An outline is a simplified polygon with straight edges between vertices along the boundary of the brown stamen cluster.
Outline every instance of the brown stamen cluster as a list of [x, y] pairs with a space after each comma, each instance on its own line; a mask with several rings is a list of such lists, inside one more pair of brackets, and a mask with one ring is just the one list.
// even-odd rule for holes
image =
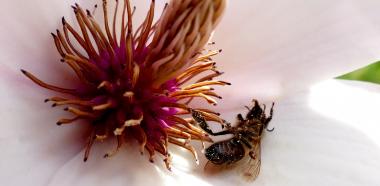
[[[59, 30], [52, 34], [56, 47], [64, 62], [75, 72], [80, 82], [80, 86], [72, 89], [63, 88], [45, 83], [27, 71], [21, 70], [27, 77], [40, 86], [67, 95], [63, 97], [54, 97], [44, 100], [48, 102], [53, 102], [53, 107], [60, 106], [66, 106], [64, 110], [73, 114], [73, 118], [63, 118], [58, 121], [57, 125], [68, 124], [80, 119], [88, 121], [91, 130], [86, 148], [84, 160], [87, 160], [91, 148], [95, 141], [101, 141], [113, 136], [117, 141], [116, 149], [106, 154], [105, 158], [114, 155], [128, 138], [136, 139], [141, 145], [141, 152], [148, 150], [151, 162], [156, 151], [160, 153], [165, 157], [166, 166], [170, 169], [170, 155], [167, 148], [169, 143], [182, 147], [192, 152], [197, 160], [197, 153], [189, 143], [190, 140], [210, 141], [212, 140], [199, 128], [191, 117], [182, 117], [189, 114], [190, 109], [199, 110], [207, 120], [223, 123], [216, 112], [202, 108], [191, 108], [190, 103], [196, 97], [206, 100], [209, 104], [216, 104], [215, 98], [220, 98], [211, 86], [218, 85], [229, 85], [223, 81], [212, 80], [222, 74], [216, 70], [215, 62], [210, 58], [221, 51], [205, 52], [204, 48], [224, 9], [225, 0], [173, 0], [166, 5], [160, 18], [154, 23], [153, 19], [155, 4], [153, 0], [145, 20], [134, 32], [133, 28], [132, 19], [134, 12], [128, 0], [124, 0], [123, 7], [121, 1], [116, 1], [112, 22], [109, 22], [107, 1], [103, 0], [104, 31], [89, 10], [84, 10], [77, 4], [73, 7], [80, 30], [79, 32], [62, 17], [63, 32]], [[122, 17], [118, 19], [118, 10], [121, 5]], [[120, 23], [120, 31], [115, 27]], [[201, 76], [195, 81], [195, 76]]]

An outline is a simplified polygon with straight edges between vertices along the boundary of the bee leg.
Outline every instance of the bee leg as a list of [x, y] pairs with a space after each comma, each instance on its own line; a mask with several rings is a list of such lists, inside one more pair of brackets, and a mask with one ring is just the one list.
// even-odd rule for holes
[[242, 137], [241, 136], [240, 141], [244, 142], [242, 143], [244, 144], [250, 149], [252, 149], [252, 145], [250, 143], [246, 138]]
[[[254, 106], [250, 109], [249, 110], [249, 111], [246, 116], [246, 119], [250, 120], [253, 119], [261, 119], [263, 114], [263, 111], [261, 107], [260, 106], [258, 101], [254, 99], [253, 102], [254, 102]], [[248, 108], [247, 106], [246, 108]]]
[[204, 131], [214, 136], [228, 134], [232, 133], [228, 130], [223, 131], [215, 133], [210, 129], [209, 125], [204, 118], [200, 112], [196, 111], [191, 109], [190, 111], [192, 115], [192, 116], [194, 119]]
[[249, 155], [252, 159], [256, 159], [256, 156], [254, 151], [250, 151], [249, 154]]
[[210, 130], [211, 133], [208, 133], [214, 136], [224, 135], [229, 134], [231, 134], [231, 131], [230, 130], [226, 130], [218, 132], [215, 133]]
[[242, 115], [243, 114], [239, 114], [238, 113], [237, 118], [239, 121], [244, 121], [244, 119]]
[[270, 112], [270, 114], [268, 118], [266, 118], [264, 123], [265, 127], [268, 132], [272, 132], [274, 129], [275, 128], [269, 129], [267, 128], [269, 123], [272, 119], [273, 113], [274, 102], [273, 101], [272, 106]]

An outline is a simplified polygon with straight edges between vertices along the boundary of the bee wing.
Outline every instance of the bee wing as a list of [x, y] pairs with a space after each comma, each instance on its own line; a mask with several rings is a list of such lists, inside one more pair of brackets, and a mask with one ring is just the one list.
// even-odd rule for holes
[[231, 166], [226, 164], [218, 165], [211, 163], [213, 162], [208, 161], [207, 162], [204, 167], [204, 171], [206, 175], [212, 176], [225, 173], [231, 171]]
[[253, 181], [256, 179], [260, 172], [261, 162], [261, 146], [260, 141], [253, 143], [253, 148], [245, 158], [241, 161], [240, 165], [238, 165], [236, 166], [241, 168], [239, 168], [239, 172], [245, 181]]

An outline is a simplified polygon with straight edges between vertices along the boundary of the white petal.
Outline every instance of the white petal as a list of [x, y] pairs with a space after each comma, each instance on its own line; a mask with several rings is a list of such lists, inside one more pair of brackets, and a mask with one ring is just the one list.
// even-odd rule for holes
[[[307, 91], [299, 92], [276, 103], [274, 117], [271, 126], [275, 127], [274, 132], [266, 134], [262, 142], [262, 165], [261, 172], [254, 185], [371, 185], [380, 185], [378, 174], [380, 170], [380, 139], [377, 135], [379, 131], [377, 114], [375, 108], [380, 107], [380, 87], [376, 85], [331, 80], [320, 84]], [[203, 166], [206, 161], [202, 156], [201, 160], [201, 166], [196, 167], [189, 155], [177, 150], [180, 156], [174, 156], [173, 172], [167, 171], [163, 166], [161, 161], [156, 161], [155, 165], [148, 163], [146, 155], [141, 157], [134, 146], [128, 146], [119, 154], [108, 160], [100, 158], [109, 145], [97, 146], [93, 152], [92, 157], [87, 163], [82, 163], [82, 154], [79, 154], [59, 170], [57, 175], [50, 181], [51, 185], [184, 185], [251, 185], [252, 183], [244, 181], [233, 172], [229, 172], [210, 176], [204, 175]], [[233, 119], [238, 110], [227, 114], [229, 119]], [[248, 102], [250, 98], [242, 94]], [[245, 112], [244, 107], [239, 112]]]
[[245, 86], [232, 86], [224, 96], [234, 100], [230, 103], [238, 101], [238, 105], [244, 102], [234, 94], [243, 91], [247, 92], [257, 97], [271, 99], [308, 86], [316, 82], [338, 76], [365, 65], [380, 60], [380, 40], [378, 8], [380, 5], [380, 1], [366, 0], [361, 1], [351, 0], [339, 0], [335, 1], [325, 0], [312, 1], [294, 0], [274, 0], [264, 1], [254, 0], [250, 1], [242, 0], [229, 1], [226, 13], [214, 35], [215, 47], [223, 49], [222, 54], [218, 55], [217, 60], [218, 64], [226, 73], [223, 78], [235, 84], [245, 84]]
[[[86, 124], [78, 123], [72, 126], [55, 126], [57, 119], [64, 117], [71, 118], [58, 108], [52, 109], [49, 104], [43, 103], [43, 100], [56, 94], [39, 87], [21, 74], [20, 69], [22, 68], [31, 72], [47, 82], [72, 88], [71, 82], [75, 77], [67, 66], [59, 62], [59, 56], [50, 33], [62, 28], [61, 17], [65, 16], [66, 20], [76, 26], [74, 13], [70, 6], [77, 2], [84, 7], [92, 10], [94, 3], [101, 3], [101, 1], [49, 0], [35, 0], [31, 1], [6, 1], [0, 7], [0, 20], [1, 24], [0, 31], [0, 96], [1, 102], [0, 111], [1, 125], [0, 148], [3, 149], [0, 157], [0, 179], [3, 185], [46, 185], [49, 181], [52, 174], [67, 161], [77, 154], [84, 147], [87, 136], [84, 128]], [[136, 16], [146, 14], [146, 5], [144, 10], [136, 12]], [[162, 3], [157, 7], [162, 7]], [[138, 5], [142, 4], [140, 0]]]
[[44, 185], [48, 182], [51, 175], [65, 162], [83, 148], [85, 140], [83, 127], [79, 125], [58, 127], [55, 124], [58, 119], [63, 116], [63, 112], [59, 109], [52, 110], [49, 104], [43, 104], [44, 99], [52, 96], [51, 92], [41, 89], [20, 73], [20, 68], [24, 68], [33, 72], [49, 82], [68, 83], [67, 78], [62, 76], [62, 64], [60, 64], [58, 55], [49, 32], [61, 27], [61, 16], [66, 16], [68, 21], [72, 21], [73, 17], [71, 6], [75, 1], [47, 0], [36, 0], [34, 1], [10, 1], [2, 3], [0, 10], [1, 33], [0, 38], [0, 91], [1, 105], [0, 109], [1, 127], [0, 146], [2, 150], [0, 161], [0, 179], [3, 185]]
[[25, 78], [20, 75], [16, 76], [1, 68], [0, 72], [2, 74], [0, 90], [1, 105], [0, 110], [1, 125], [0, 148], [2, 151], [0, 157], [0, 179], [4, 185], [43, 185], [47, 183], [51, 175], [63, 164], [71, 157], [81, 150], [85, 141], [84, 135], [85, 133], [79, 122], [77, 126], [65, 126], [59, 127], [55, 125], [56, 120], [63, 116], [63, 112], [58, 109], [52, 110], [49, 104], [43, 104], [43, 96], [48, 96], [41, 94], [41, 91], [31, 91], [30, 82], [25, 83]]
[[[179, 157], [175, 157], [175, 166], [170, 174], [163, 168], [155, 169], [147, 162], [146, 157], [137, 156], [137, 151], [129, 148], [119, 155], [107, 161], [101, 158], [105, 150], [109, 149], [110, 145], [105, 144], [104, 148], [95, 146], [94, 150], [88, 163], [82, 163], [83, 153], [77, 153], [85, 142], [84, 131], [79, 125], [58, 127], [53, 123], [63, 114], [59, 111], [52, 111], [42, 100], [52, 94], [37, 87], [20, 74], [19, 68], [25, 68], [40, 75], [41, 79], [56, 83], [68, 84], [70, 78], [69, 74], [62, 79], [62, 65], [58, 62], [59, 58], [49, 33], [60, 27], [60, 18], [63, 14], [70, 21], [74, 20], [70, 6], [74, 1], [44, 0], [30, 2], [11, 1], [0, 7], [0, 21], [2, 25], [0, 29], [0, 47], [1, 51], [0, 60], [0, 97], [3, 103], [0, 108], [1, 128], [0, 146], [3, 151], [0, 162], [0, 179], [4, 185], [39, 185], [67, 183], [90, 185], [103, 185], [110, 182], [121, 185], [128, 183], [139, 185], [151, 182], [144, 176], [149, 175], [155, 184], [168, 185], [179, 181], [185, 184], [209, 185], [216, 183], [224, 183], [224, 179], [216, 177], [211, 179], [200, 176], [202, 167], [198, 167], [195, 171], [185, 171], [194, 165], [188, 154], [185, 162]], [[278, 173], [284, 182], [294, 183], [302, 169], [291, 169], [287, 175], [288, 165], [281, 167], [282, 159], [292, 158], [290, 163], [306, 154], [296, 154], [281, 155], [289, 144], [297, 145], [303, 133], [293, 136], [292, 131], [284, 129], [283, 137], [273, 137], [275, 141], [270, 142], [269, 134], [264, 145], [281, 151], [276, 152], [264, 151], [268, 158], [273, 157], [266, 164], [271, 166], [265, 168], [264, 161], [262, 174], [258, 181], [265, 179], [265, 172], [271, 173], [264, 169], [285, 170], [285, 176], [281, 177], [282, 171]], [[284, 86], [276, 83], [280, 78], [295, 77], [290, 73], [311, 73], [306, 68], [301, 71], [290, 71], [283, 74], [279, 71], [255, 71], [255, 80], [240, 81], [239, 73], [254, 72], [249, 70], [253, 67], [248, 65], [247, 70], [232, 72], [236, 78], [230, 76], [234, 83], [241, 82], [250, 82], [262, 86], [260, 90], [275, 94], [295, 85], [295, 83]], [[300, 118], [287, 117], [292, 107], [296, 108], [293, 114], [315, 113], [306, 106], [289, 100], [284, 106], [278, 105], [276, 112], [278, 116], [273, 123], [276, 127], [276, 132], [281, 129], [280, 126], [292, 122]], [[363, 53], [367, 54], [371, 53], [376, 57], [371, 44], [377, 46], [376, 36], [372, 41], [365, 40], [356, 44], [355, 52], [344, 52], [347, 56], [349, 65], [356, 63]], [[357, 38], [374, 36], [374, 30], [360, 27], [351, 27], [356, 29], [357, 35], [350, 37], [345, 35], [339, 40], [337, 49], [347, 40], [355, 43]], [[345, 138], [359, 142], [359, 146], [365, 149], [373, 149], [370, 143], [353, 130], [354, 135]], [[368, 27], [373, 19], [366, 20], [366, 15], [352, 18], [344, 24], [343, 28], [351, 28], [350, 25], [362, 21], [364, 26]], [[284, 56], [289, 53], [298, 56], [295, 51], [301, 50], [310, 43], [298, 43], [296, 49], [284, 51], [261, 56]], [[253, 86], [249, 91], [231, 95], [229, 99], [237, 96], [244, 104], [254, 92], [257, 96]], [[371, 160], [374, 166], [378, 167], [377, 151], [359, 155], [364, 161]], [[261, 81], [258, 75], [265, 77], [267, 72], [281, 74], [266, 81]], [[314, 69], [321, 73], [321, 77], [325, 77], [321, 69], [326, 70], [326, 66], [318, 67], [321, 62], [314, 61]], [[360, 166], [360, 171], [375, 172], [371, 166], [365, 167]], [[335, 45], [333, 36], [328, 46], [329, 54]], [[350, 5], [341, 7], [343, 12], [356, 9]], [[377, 180], [369, 173], [366, 178], [374, 184]], [[336, 120], [326, 118], [325, 122], [334, 126]], [[317, 114], [308, 114], [315, 117], [313, 122], [322, 122]], [[300, 30], [306, 35], [313, 27], [307, 27]], [[285, 39], [286, 34], [281, 41], [285, 44], [291, 42], [293, 38]], [[305, 144], [296, 148], [297, 152], [309, 146]], [[348, 151], [346, 146], [332, 146], [335, 148]], [[268, 62], [272, 60], [259, 57], [260, 61]], [[344, 17], [338, 12], [334, 20]], [[366, 10], [376, 6], [365, 6], [359, 5]], [[268, 51], [273, 47], [268, 45], [264, 51]], [[291, 65], [294, 59], [282, 65]], [[337, 28], [333, 34], [340, 36]], [[297, 99], [304, 100], [303, 93]], [[226, 53], [229, 49], [222, 43]], [[271, 34], [261, 36], [268, 39]], [[309, 129], [308, 126], [295, 131]], [[373, 11], [365, 11], [369, 16]], [[289, 37], [295, 35], [296, 28]], [[237, 57], [236, 61], [246, 61]], [[222, 59], [231, 54], [225, 53]], [[327, 58], [322, 58], [323, 65]], [[352, 175], [346, 172], [343, 176]], [[161, 166], [161, 162], [157, 160], [157, 164]], [[337, 56], [334, 61], [343, 56]], [[347, 160], [353, 159], [350, 155]], [[334, 160], [338, 156], [332, 156]], [[255, 59], [259, 56], [254, 54]], [[324, 18], [329, 17], [327, 13]], [[130, 155], [125, 153], [131, 151]], [[58, 171], [54, 177], [51, 176]], [[232, 176], [231, 181], [236, 178]], [[352, 56], [355, 53], [359, 56]]]

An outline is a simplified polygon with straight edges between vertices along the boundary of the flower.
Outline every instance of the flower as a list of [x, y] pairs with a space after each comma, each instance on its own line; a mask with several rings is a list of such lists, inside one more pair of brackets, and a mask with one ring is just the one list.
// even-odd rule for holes
[[[63, 31], [58, 30], [52, 34], [56, 47], [62, 59], [75, 73], [79, 80], [79, 86], [73, 89], [63, 88], [46, 83], [22, 68], [21, 72], [35, 83], [42, 87], [68, 96], [56, 96], [46, 99], [45, 102], [53, 102], [52, 107], [61, 106], [67, 106], [64, 110], [74, 114], [73, 118], [61, 118], [56, 125], [69, 124], [83, 118], [89, 124], [90, 132], [84, 156], [84, 162], [88, 159], [91, 148], [96, 141], [103, 141], [111, 136], [117, 140], [117, 148], [103, 156], [109, 157], [114, 155], [129, 137], [135, 138], [140, 144], [140, 152], [148, 151], [152, 163], [155, 152], [163, 154], [166, 166], [170, 170], [170, 154], [167, 149], [169, 143], [182, 147], [190, 151], [198, 162], [197, 154], [194, 148], [189, 144], [190, 140], [212, 141], [200, 128], [196, 127], [191, 117], [185, 119], [180, 116], [189, 113], [190, 109], [198, 110], [211, 121], [223, 122], [213, 110], [202, 108], [192, 108], [189, 103], [196, 97], [204, 98], [208, 103], [216, 105], [216, 98], [220, 98], [211, 86], [218, 85], [230, 85], [226, 82], [213, 80], [223, 73], [216, 70], [215, 63], [211, 57], [219, 53], [219, 51], [201, 53], [223, 12], [225, 1], [221, 0], [209, 1], [194, 1], [180, 4], [175, 0], [166, 5], [161, 16], [155, 24], [154, 19], [155, 0], [151, 3], [147, 16], [143, 22], [137, 29], [133, 31], [133, 12], [129, 0], [125, 0], [122, 6], [122, 16], [118, 18], [119, 1], [117, 1], [113, 13], [112, 24], [109, 19], [109, 9], [107, 0], [102, 1], [105, 32], [89, 10], [85, 10], [78, 4], [72, 7], [81, 32], [80, 33], [62, 17]], [[116, 24], [120, 24], [120, 35], [117, 34]], [[197, 77], [197, 81], [190, 81]], [[79, 46], [72, 44], [77, 42]]]
[[[274, 116], [271, 126], [275, 126], [275, 131], [264, 137], [262, 147], [262, 169], [255, 185], [309, 185], [334, 184], [377, 185], [379, 181], [377, 175], [379, 165], [378, 140], [368, 130], [376, 131], [376, 116], [373, 112], [378, 105], [378, 86], [360, 83], [334, 82], [320, 85], [308, 91], [316, 83], [372, 62], [380, 57], [380, 44], [376, 25], [379, 21], [377, 12], [378, 2], [364, 0], [359, 2], [321, 1], [316, 2], [296, 1], [237, 1], [229, 1], [224, 18], [214, 36], [213, 41], [217, 42], [218, 47], [223, 48], [223, 54], [216, 56], [222, 70], [227, 72], [223, 78], [230, 80], [233, 85], [221, 91], [225, 99], [219, 104], [222, 117], [232, 121], [236, 114], [254, 97], [264, 102], [276, 101]], [[0, 166], [2, 183], [9, 185], [143, 185], [151, 184], [160, 185], [178, 184], [187, 185], [235, 185], [239, 178], [235, 175], [204, 176], [202, 170], [206, 161], [200, 157], [200, 167], [186, 160], [192, 157], [173, 148], [173, 172], [168, 172], [159, 163], [155, 169], [136, 151], [131, 151], [126, 148], [108, 161], [100, 158], [110, 144], [98, 145], [92, 152], [92, 159], [85, 163], [81, 163], [83, 156], [82, 145], [88, 136], [82, 136], [85, 127], [78, 125], [67, 127], [57, 127], [52, 124], [63, 113], [53, 112], [40, 101], [41, 93], [48, 97], [52, 93], [38, 89], [19, 74], [20, 66], [40, 75], [40, 79], [48, 79], [52, 84], [69, 85], [72, 76], [68, 76], [63, 79], [57, 73], [62, 74], [61, 64], [50, 63], [47, 71], [46, 62], [58, 59], [51, 39], [46, 32], [57, 28], [59, 23], [56, 18], [65, 15], [67, 22], [71, 22], [68, 6], [75, 2], [49, 1], [40, 0], [23, 2], [12, 1], [1, 7], [0, 20], [2, 24], [0, 37], [2, 53], [0, 67], [1, 77], [0, 95], [2, 99], [1, 116], [1, 146], [3, 150]], [[341, 106], [343, 102], [346, 107], [343, 113]], [[356, 106], [350, 107], [351, 100]], [[82, 7], [90, 7], [81, 2]]]

